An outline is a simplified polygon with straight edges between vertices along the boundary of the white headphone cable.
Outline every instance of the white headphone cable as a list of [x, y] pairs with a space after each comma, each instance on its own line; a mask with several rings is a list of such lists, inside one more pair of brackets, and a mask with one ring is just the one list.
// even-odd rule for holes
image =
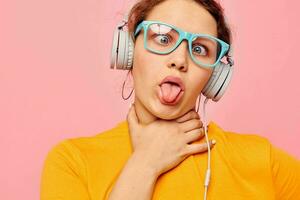
[[210, 164], [211, 160], [210, 151], [210, 146], [207, 133], [207, 127], [206, 116], [205, 107], [209, 99], [208, 100], [207, 96], [203, 104], [203, 123], [205, 135], [208, 151], [208, 155], [207, 168], [205, 177], [204, 186], [205, 187], [204, 194], [204, 200], [208, 199], [207, 198], [207, 192], [210, 180], [211, 171]]

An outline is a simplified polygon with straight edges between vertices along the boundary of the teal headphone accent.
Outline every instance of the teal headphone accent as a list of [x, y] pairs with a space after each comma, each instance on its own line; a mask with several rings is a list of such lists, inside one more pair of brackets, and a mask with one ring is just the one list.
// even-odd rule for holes
[[[113, 69], [115, 68], [123, 70], [129, 70], [133, 67], [134, 44], [132, 37], [127, 31], [123, 29], [127, 24], [127, 20], [123, 20], [115, 29], [112, 43], [111, 54], [111, 64], [110, 68]], [[232, 47], [231, 47], [228, 54], [227, 59], [227, 64], [221, 61], [215, 66], [212, 74], [210, 78], [205, 86], [202, 91], [202, 94], [208, 98], [216, 102], [223, 96], [227, 88], [232, 77], [234, 61], [231, 57], [232, 55]]]

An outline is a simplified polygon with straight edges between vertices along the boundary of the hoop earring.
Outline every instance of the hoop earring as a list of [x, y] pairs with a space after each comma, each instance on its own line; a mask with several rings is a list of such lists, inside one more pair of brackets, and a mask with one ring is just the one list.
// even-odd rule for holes
[[128, 97], [125, 98], [124, 95], [124, 89], [125, 83], [127, 80], [129, 74], [131, 70], [128, 70], [128, 72], [126, 78], [123, 83], [122, 88], [122, 96], [123, 100], [125, 100], [129, 99], [134, 90], [134, 86], [130, 93]]
[[200, 93], [197, 98], [198, 100], [198, 105], [196, 110], [197, 114], [199, 110], [200, 100], [201, 93]]

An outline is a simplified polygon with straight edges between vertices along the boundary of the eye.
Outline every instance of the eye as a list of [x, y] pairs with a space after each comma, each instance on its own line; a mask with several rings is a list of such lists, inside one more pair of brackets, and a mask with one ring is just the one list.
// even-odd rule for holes
[[168, 45], [170, 42], [170, 38], [167, 36], [169, 35], [159, 34], [158, 35], [154, 37], [154, 40], [158, 43], [164, 45]]
[[207, 55], [207, 53], [208, 53], [206, 48], [204, 47], [206, 46], [196, 44], [196, 46], [195, 44], [192, 48], [193, 53], [197, 54], [198, 55]]

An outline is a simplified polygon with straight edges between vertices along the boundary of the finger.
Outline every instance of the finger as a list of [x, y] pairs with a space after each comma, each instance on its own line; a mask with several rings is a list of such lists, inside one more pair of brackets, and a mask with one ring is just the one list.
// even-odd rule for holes
[[179, 124], [179, 127], [185, 132], [187, 132], [195, 129], [200, 128], [204, 125], [203, 124], [199, 119], [193, 119], [189, 120], [185, 122]]
[[190, 119], [200, 119], [199, 115], [196, 111], [192, 110], [191, 110], [182, 116], [176, 119], [176, 123], [177, 122], [181, 123], [186, 121]]
[[128, 126], [130, 130], [134, 130], [132, 129], [140, 124], [139, 123], [135, 110], [135, 106], [134, 103], [130, 106], [129, 111], [127, 115]]
[[200, 139], [201, 138], [203, 138], [205, 134], [204, 135], [204, 131], [203, 126], [202, 128], [196, 129], [193, 130], [188, 132], [184, 135], [185, 143], [187, 143], [187, 144]]
[[[206, 152], [208, 149], [208, 147], [206, 143], [202, 143], [200, 144], [187, 144], [186, 148], [185, 149], [185, 153], [188, 155], [199, 153]], [[210, 149], [211, 148], [213, 148], [216, 143], [213, 143], [212, 140], [209, 140]]]

